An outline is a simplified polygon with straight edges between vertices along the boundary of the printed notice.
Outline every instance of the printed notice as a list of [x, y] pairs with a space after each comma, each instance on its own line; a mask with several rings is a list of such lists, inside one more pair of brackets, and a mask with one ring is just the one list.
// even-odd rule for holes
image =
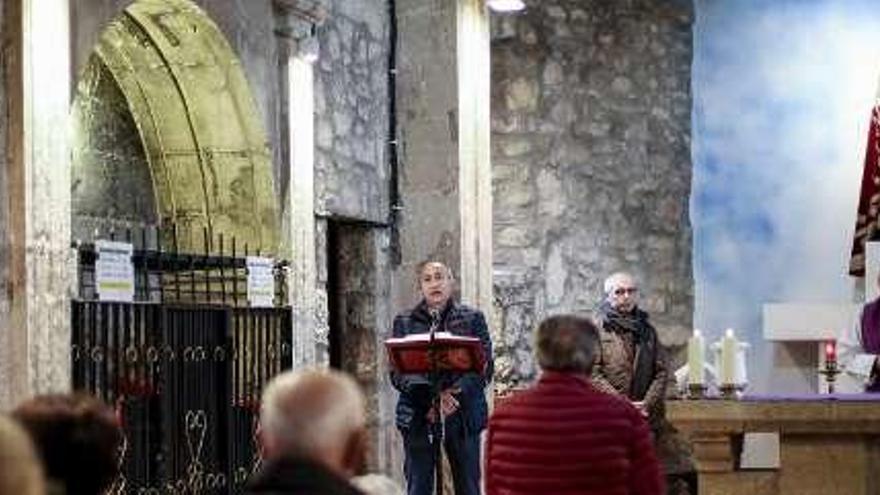
[[113, 301], [132, 302], [134, 298], [134, 269], [132, 261], [133, 246], [129, 243], [101, 240], [95, 242], [96, 255], [95, 270], [95, 283], [98, 299], [104, 301]]
[[273, 307], [274, 291], [274, 278], [273, 274], [274, 260], [270, 258], [251, 256], [246, 257], [247, 275], [247, 296], [250, 307]]

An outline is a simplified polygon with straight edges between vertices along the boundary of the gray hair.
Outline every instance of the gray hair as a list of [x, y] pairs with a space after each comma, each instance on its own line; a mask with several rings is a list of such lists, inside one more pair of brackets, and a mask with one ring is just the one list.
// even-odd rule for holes
[[598, 331], [591, 319], [572, 315], [557, 315], [548, 318], [541, 322], [536, 332], [534, 345], [536, 358], [540, 367], [545, 370], [584, 373], [590, 373], [594, 362], [598, 337]]
[[364, 427], [366, 423], [364, 396], [353, 378], [338, 371], [320, 368], [307, 368], [282, 373], [273, 378], [264, 390], [261, 406], [260, 423], [263, 433], [274, 439], [285, 452], [298, 452], [308, 456], [312, 456], [345, 443], [354, 432]]
[[611, 294], [620, 284], [623, 279], [627, 278], [631, 280], [635, 283], [637, 283], [637, 279], [631, 274], [627, 272], [615, 272], [606, 278], [603, 285], [604, 292], [606, 296]]
[[455, 276], [453, 271], [451, 267], [445, 262], [441, 260], [433, 258], [428, 258], [416, 264], [415, 272], [416, 280], [420, 280], [422, 273], [427, 266], [431, 264], [437, 264], [442, 265], [445, 269], [448, 278], [454, 281]]
[[351, 480], [355, 486], [367, 495], [404, 495], [403, 489], [392, 479], [387, 476], [380, 474], [365, 474], [367, 475], [357, 476]]

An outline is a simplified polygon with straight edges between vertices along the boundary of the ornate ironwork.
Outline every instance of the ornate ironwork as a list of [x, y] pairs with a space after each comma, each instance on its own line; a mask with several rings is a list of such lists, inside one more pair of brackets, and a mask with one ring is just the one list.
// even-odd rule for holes
[[[248, 308], [244, 300], [241, 252], [190, 255], [162, 249], [157, 244], [135, 248], [136, 303], [95, 301], [93, 268], [94, 254], [88, 245], [80, 245], [80, 298], [73, 301], [71, 351], [74, 387], [91, 392], [119, 406], [126, 441], [122, 462], [122, 474], [114, 487], [116, 494], [240, 493], [249, 475], [260, 466], [255, 429], [262, 387], [274, 375], [292, 365], [290, 308], [285, 306], [270, 308]], [[190, 273], [222, 273], [229, 278], [217, 279], [206, 285], [193, 284]], [[276, 301], [287, 301], [283, 288], [278, 288]], [[141, 234], [142, 239], [159, 239], [159, 233], [152, 235]], [[277, 273], [286, 273], [281, 262]]]

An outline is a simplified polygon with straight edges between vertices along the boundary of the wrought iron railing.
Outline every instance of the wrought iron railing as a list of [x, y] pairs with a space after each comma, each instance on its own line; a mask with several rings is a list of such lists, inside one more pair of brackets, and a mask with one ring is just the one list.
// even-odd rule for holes
[[[286, 263], [275, 263], [276, 292], [275, 307], [255, 308], [247, 307], [245, 261], [233, 240], [224, 254], [222, 237], [214, 244], [206, 242], [203, 254], [177, 253], [172, 241], [170, 250], [162, 247], [158, 230], [150, 235], [144, 230], [134, 249], [135, 302], [96, 301], [94, 282], [95, 249], [86, 244], [79, 244], [79, 297], [72, 302], [72, 361], [74, 386], [99, 396], [119, 410], [126, 441], [121, 455], [122, 475], [115, 487], [116, 493], [238, 493], [258, 464], [255, 428], [262, 386], [273, 376], [292, 365], [290, 308], [286, 305]], [[130, 232], [116, 240], [133, 241]]]

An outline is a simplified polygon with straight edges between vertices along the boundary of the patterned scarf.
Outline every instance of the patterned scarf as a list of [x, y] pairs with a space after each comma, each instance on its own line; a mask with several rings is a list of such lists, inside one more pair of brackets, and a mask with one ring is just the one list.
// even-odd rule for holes
[[634, 367], [631, 390], [632, 398], [636, 400], [642, 399], [650, 386], [655, 374], [654, 365], [657, 350], [656, 333], [653, 327], [648, 321], [648, 314], [640, 309], [635, 307], [631, 313], [625, 313], [615, 310], [608, 301], [603, 301], [598, 310], [599, 325], [606, 331], [622, 334], [627, 333], [631, 334], [636, 351], [636, 361]]

